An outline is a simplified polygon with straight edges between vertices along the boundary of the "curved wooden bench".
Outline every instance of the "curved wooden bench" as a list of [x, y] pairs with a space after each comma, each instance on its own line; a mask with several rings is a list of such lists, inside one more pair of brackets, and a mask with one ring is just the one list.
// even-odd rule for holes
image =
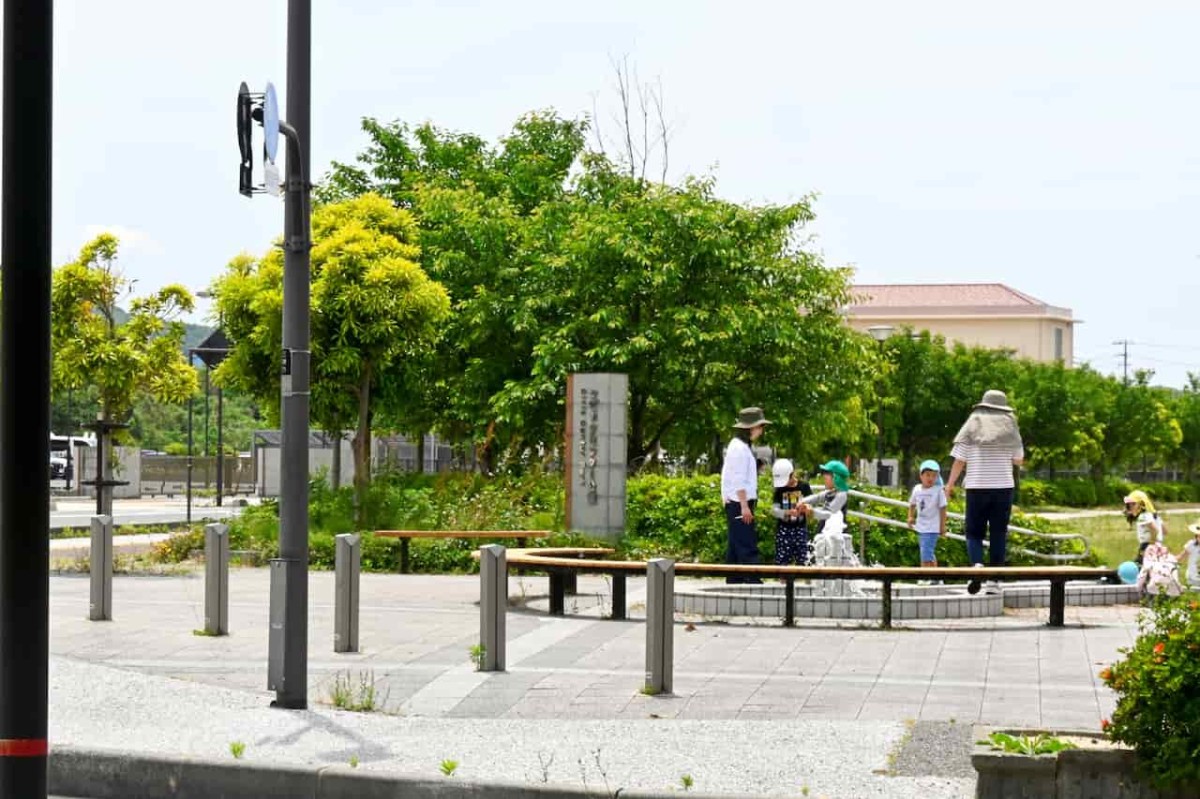
[[[1048, 580], [1050, 584], [1050, 604], [1049, 627], [1063, 627], [1065, 617], [1065, 585], [1068, 580], [1115, 578], [1116, 570], [1105, 567], [1046, 566], [1042, 567], [844, 567], [718, 564], [676, 562], [675, 572], [682, 575], [727, 577], [732, 575], [782, 579], [785, 584], [785, 626], [794, 626], [795, 579], [855, 579], [881, 582], [881, 627], [891, 628], [891, 585], [896, 580], [937, 578], [964, 580]], [[631, 573], [645, 573], [647, 564], [639, 561], [610, 561], [597, 559], [612, 553], [610, 548], [521, 548], [507, 551], [507, 564], [547, 571], [550, 576], [550, 613], [555, 616], [564, 614], [565, 575], [582, 571], [610, 574], [613, 580], [613, 619], [626, 619], [625, 598], [625, 577]]]
[[400, 573], [409, 573], [410, 558], [409, 543], [411, 539], [515, 539], [521, 548], [525, 547], [529, 539], [537, 539], [546, 538], [552, 535], [552, 531], [542, 530], [484, 531], [421, 530], [381, 530], [372, 532], [375, 537], [394, 538], [401, 540], [401, 556]]

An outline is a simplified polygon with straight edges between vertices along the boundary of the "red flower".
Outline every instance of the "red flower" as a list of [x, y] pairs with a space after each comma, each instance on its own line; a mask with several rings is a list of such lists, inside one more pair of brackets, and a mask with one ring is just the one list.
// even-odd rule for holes
[[1102, 731], [1108, 732], [1107, 731], [1111, 725], [1111, 722], [1106, 718], [1102, 718], [1100, 723]]
[[1106, 667], [1099, 673], [1099, 677], [1103, 680], [1108, 681], [1111, 677], [1111, 668]]
[[1153, 650], [1155, 654], [1161, 654], [1165, 648], [1165, 644], [1162, 642], [1157, 642], [1154, 647]]

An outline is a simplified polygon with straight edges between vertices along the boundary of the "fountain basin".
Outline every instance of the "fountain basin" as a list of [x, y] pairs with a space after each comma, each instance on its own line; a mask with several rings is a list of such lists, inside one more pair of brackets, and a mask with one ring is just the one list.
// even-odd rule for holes
[[[968, 594], [964, 584], [936, 585], [892, 584], [892, 616], [894, 620], [952, 619], [1002, 616], [1004, 608], [1036, 608], [1049, 606], [1049, 582], [1002, 584], [1000, 594]], [[784, 617], [786, 598], [783, 584], [733, 585], [725, 584], [682, 586], [677, 583], [674, 599], [676, 612], [707, 616]], [[837, 619], [870, 621], [881, 617], [880, 583], [871, 581], [848, 581], [846, 596], [825, 596], [808, 583], [795, 584], [794, 612], [797, 618]], [[1137, 587], [1079, 582], [1066, 585], [1066, 603], [1071, 605], [1132, 604], [1138, 601]]]

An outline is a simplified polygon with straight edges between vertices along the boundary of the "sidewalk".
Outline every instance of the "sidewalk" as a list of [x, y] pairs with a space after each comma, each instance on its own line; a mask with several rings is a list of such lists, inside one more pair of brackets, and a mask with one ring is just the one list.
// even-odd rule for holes
[[[142, 525], [183, 523], [187, 517], [186, 499], [182, 497], [169, 498], [160, 497], [156, 498], [117, 499], [113, 503], [114, 525]], [[95, 499], [87, 497], [61, 497], [53, 497], [54, 507], [50, 515], [50, 527], [53, 532], [67, 528], [86, 529], [95, 513]], [[235, 516], [242, 511], [241, 503], [257, 504], [259, 499], [255, 497], [225, 497], [223, 506], [216, 506], [212, 497], [202, 499], [194, 497], [192, 505], [192, 521], [197, 522], [206, 520], [219, 521]]]
[[[461, 779], [560, 784], [668, 790], [688, 774], [699, 792], [795, 795], [806, 786], [814, 797], [970, 797], [974, 782], [968, 759], [972, 723], [1097, 729], [1114, 700], [1095, 675], [1133, 638], [1135, 608], [1068, 608], [1068, 629], [1045, 629], [1045, 611], [1025, 611], [1004, 618], [923, 625], [892, 632], [820, 624], [788, 630], [773, 624], [680, 623], [676, 627], [674, 696], [652, 697], [639, 694], [644, 668], [644, 625], [597, 618], [609, 590], [603, 580], [581, 576], [574, 617], [554, 618], [524, 610], [509, 612], [507, 673], [475, 673], [467, 651], [478, 640], [477, 576], [362, 575], [359, 655], [332, 653], [332, 573], [313, 572], [310, 579], [310, 711], [269, 710], [266, 674], [268, 574], [262, 569], [235, 569], [230, 576], [230, 637], [206, 638], [191, 634], [203, 624], [203, 583], [199, 578], [116, 577], [113, 622], [87, 622], [88, 579], [56, 576], [51, 580], [53, 673], [51, 743], [199, 756], [228, 762], [230, 742], [244, 741], [249, 763], [345, 764], [355, 757], [362, 767], [439, 778], [442, 760], [456, 760]], [[325, 706], [335, 676], [374, 683], [382, 712], [353, 714]], [[545, 579], [512, 577], [509, 597], [544, 604]], [[630, 581], [628, 602], [635, 617], [645, 596], [640, 582]]]

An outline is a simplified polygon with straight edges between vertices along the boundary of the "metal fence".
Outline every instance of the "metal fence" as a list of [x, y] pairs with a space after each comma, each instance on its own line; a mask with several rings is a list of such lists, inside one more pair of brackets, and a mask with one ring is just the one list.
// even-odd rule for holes
[[[184, 494], [186, 490], [188, 472], [187, 468], [188, 460], [187, 456], [143, 455], [141, 459], [141, 494], [150, 496]], [[254, 459], [250, 456], [224, 456], [223, 490], [226, 495], [253, 493], [255, 486]], [[217, 456], [193, 456], [192, 484], [193, 490], [216, 490]]]

